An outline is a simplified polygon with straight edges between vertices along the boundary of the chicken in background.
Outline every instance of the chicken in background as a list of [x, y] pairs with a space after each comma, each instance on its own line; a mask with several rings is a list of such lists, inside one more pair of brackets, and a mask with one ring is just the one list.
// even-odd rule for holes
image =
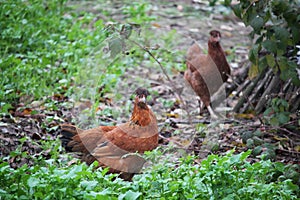
[[155, 149], [158, 145], [158, 130], [156, 118], [154, 114], [147, 104], [146, 99], [149, 93], [146, 89], [138, 88], [135, 92], [136, 96], [134, 102], [134, 108], [130, 120], [126, 123], [115, 126], [100, 126], [96, 128], [86, 130], [82, 130], [70, 124], [61, 124], [61, 136], [62, 146], [64, 146], [67, 151], [78, 152], [82, 152], [81, 160], [90, 165], [95, 161], [98, 161], [100, 167], [108, 167], [110, 173], [120, 173], [120, 177], [126, 180], [131, 180], [131, 179], [135, 173], [139, 173], [146, 161], [138, 154]]
[[230, 67], [226, 59], [225, 54], [220, 44], [221, 34], [218, 30], [212, 30], [210, 33], [210, 37], [208, 43], [208, 53], [207, 55], [203, 53], [199, 46], [195, 43], [188, 49], [186, 59], [187, 70], [185, 72], [184, 77], [189, 83], [192, 88], [207, 108], [212, 118], [217, 118], [217, 116], [211, 107], [211, 96], [219, 90], [223, 84], [223, 83], [227, 81], [229, 76], [231, 72]]

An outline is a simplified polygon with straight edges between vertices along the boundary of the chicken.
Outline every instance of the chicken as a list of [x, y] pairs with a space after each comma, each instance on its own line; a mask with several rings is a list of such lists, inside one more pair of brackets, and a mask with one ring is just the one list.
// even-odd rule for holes
[[61, 124], [61, 138], [62, 144], [67, 150], [75, 152], [81, 152], [82, 156], [81, 159], [89, 165], [95, 161], [98, 161], [100, 167], [108, 167], [110, 173], [120, 173], [120, 177], [126, 180], [131, 180], [131, 179], [135, 173], [139, 173], [145, 161], [139, 153], [155, 149], [158, 145], [158, 129], [155, 115], [146, 103], [146, 99], [149, 93], [146, 89], [138, 88], [135, 92], [136, 94], [133, 111], [130, 120], [126, 123], [115, 126], [100, 126], [96, 128], [86, 130], [82, 130], [70, 124]]
[[187, 70], [185, 72], [184, 77], [201, 100], [207, 108], [212, 118], [218, 118], [211, 107], [211, 96], [219, 90], [223, 83], [227, 81], [230, 74], [230, 67], [226, 59], [225, 54], [220, 44], [221, 33], [215, 29], [210, 32], [210, 37], [208, 43], [208, 54], [203, 54], [199, 46], [195, 43], [188, 49], [186, 59]]

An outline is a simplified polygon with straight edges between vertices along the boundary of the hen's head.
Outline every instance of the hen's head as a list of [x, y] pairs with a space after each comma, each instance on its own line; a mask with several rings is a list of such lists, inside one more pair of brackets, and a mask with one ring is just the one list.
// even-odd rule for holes
[[209, 41], [214, 44], [220, 43], [219, 42], [221, 38], [221, 33], [220, 32], [216, 30], [212, 30], [211, 32], [210, 30], [210, 37]]
[[148, 90], [143, 88], [138, 88], [137, 90], [136, 88], [135, 95], [136, 93], [135, 102], [140, 108], [144, 109], [148, 108], [147, 104], [146, 103], [147, 96], [151, 95], [150, 94]]

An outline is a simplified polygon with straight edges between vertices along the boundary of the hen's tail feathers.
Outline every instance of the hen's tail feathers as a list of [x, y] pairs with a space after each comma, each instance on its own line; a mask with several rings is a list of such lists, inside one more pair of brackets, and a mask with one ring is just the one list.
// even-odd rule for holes
[[66, 150], [67, 151], [72, 151], [72, 147], [68, 146], [68, 143], [73, 140], [73, 137], [78, 134], [76, 126], [74, 126], [70, 124], [62, 124], [60, 125], [61, 129], [61, 136], [60, 138], [62, 145]]

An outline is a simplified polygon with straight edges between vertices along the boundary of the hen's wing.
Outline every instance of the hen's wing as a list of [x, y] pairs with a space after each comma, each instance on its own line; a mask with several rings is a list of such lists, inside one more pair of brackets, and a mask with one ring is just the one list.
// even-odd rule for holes
[[190, 61], [196, 58], [198, 55], [203, 54], [202, 50], [201, 49], [197, 43], [195, 41], [192, 46], [190, 46], [187, 52], [186, 57], [187, 60]]
[[[91, 149], [95, 148], [95, 141], [99, 141], [103, 136], [104, 133], [112, 130], [116, 128], [116, 126], [100, 126], [96, 128], [85, 130], [80, 129], [73, 125], [69, 124], [62, 124], [61, 127], [61, 133], [62, 137], [60, 138], [62, 142], [62, 144], [67, 150], [77, 152], [87, 153], [91, 151]], [[82, 143], [83, 139], [85, 144]]]
[[[125, 135], [128, 135], [122, 131], [118, 128], [114, 129], [113, 132], [108, 132], [109, 135], [105, 136], [105, 142], [101, 141], [97, 142], [97, 146], [89, 153], [102, 164], [116, 171], [132, 173], [139, 173], [145, 161], [143, 158], [136, 154], [133, 154], [125, 149], [123, 149], [125, 144], [131, 142], [129, 138]], [[111, 141], [111, 138], [114, 138], [114, 141]], [[118, 144], [114, 144], [117, 140]]]
[[109, 132], [105, 133], [106, 141], [98, 144], [91, 154], [99, 161], [107, 166], [116, 170], [125, 172], [134, 173], [138, 173], [141, 169], [145, 161], [142, 157], [134, 153], [142, 153], [146, 151], [152, 150], [158, 146], [158, 130], [156, 120], [153, 114], [153, 118], [151, 118], [151, 123], [146, 126], [141, 126], [128, 122], [120, 125], [116, 128]]
[[142, 153], [145, 151], [151, 150], [157, 147], [158, 143], [158, 130], [155, 115], [151, 112], [151, 122], [146, 126], [141, 126], [128, 122], [115, 127], [114, 126], [108, 127], [101, 127], [85, 130], [80, 129], [75, 126], [67, 124], [61, 125], [62, 131], [62, 135], [65, 137], [69, 136], [70, 140], [67, 144], [67, 146], [71, 151], [83, 153], [82, 160], [90, 164], [94, 161], [97, 160], [100, 166], [105, 166], [110, 168], [114, 171], [119, 171], [131, 173], [136, 173], [140, 171], [145, 161], [142, 157], [133, 153]]

